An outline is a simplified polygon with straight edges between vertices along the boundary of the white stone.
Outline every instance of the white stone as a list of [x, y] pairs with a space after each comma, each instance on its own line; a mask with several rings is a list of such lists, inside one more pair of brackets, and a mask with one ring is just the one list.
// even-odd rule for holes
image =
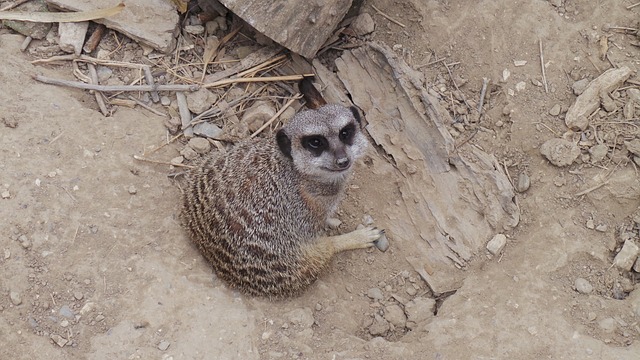
[[507, 239], [505, 235], [503, 234], [497, 234], [488, 242], [486, 247], [489, 252], [493, 255], [497, 255], [498, 254], [502, 251], [506, 244]]
[[586, 279], [582, 278], [577, 278], [574, 284], [576, 291], [582, 294], [588, 294], [592, 292], [593, 290], [593, 286]]
[[88, 28], [90, 22], [79, 22], [75, 23], [71, 22], [69, 23], [59, 23], [59, 27], [58, 29], [60, 38], [59, 41], [59, 45], [62, 50], [69, 53], [73, 53], [77, 55], [81, 54], [82, 49]]
[[619, 268], [623, 270], [628, 271], [633, 267], [637, 259], [640, 252], [640, 248], [631, 240], [626, 240], [622, 248], [619, 253], [615, 256], [614, 260], [614, 264]]
[[362, 36], [371, 33], [375, 30], [375, 24], [370, 14], [366, 13], [362, 13], [356, 17], [350, 26], [351, 28], [357, 36]]

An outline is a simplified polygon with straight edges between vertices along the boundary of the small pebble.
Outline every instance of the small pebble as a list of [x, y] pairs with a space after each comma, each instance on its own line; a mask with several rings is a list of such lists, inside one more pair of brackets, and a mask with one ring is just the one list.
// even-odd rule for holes
[[103, 321], [105, 318], [105, 316], [101, 314], [99, 314], [95, 317], [95, 321], [98, 322]]
[[62, 320], [60, 323], [60, 326], [64, 328], [68, 327], [69, 325], [69, 321], [65, 319], [66, 320]]
[[322, 306], [320, 303], [317, 303], [315, 307], [316, 311], [321, 311], [323, 307]]
[[589, 281], [583, 278], [577, 278], [575, 281], [575, 287], [576, 291], [582, 294], [588, 294], [592, 292], [593, 291], [593, 287], [589, 282]]
[[609, 227], [605, 224], [601, 224], [599, 225], [594, 229], [597, 231], [602, 232], [606, 232], [608, 228]]
[[10, 258], [11, 254], [10, 250], [9, 249], [5, 249], [4, 252], [4, 258], [5, 260]]
[[504, 125], [504, 122], [502, 120], [498, 120], [497, 122], [496, 120], [495, 126], [500, 128], [501, 127], [505, 126]]
[[164, 106], [168, 106], [172, 103], [171, 102], [170, 98], [166, 96], [162, 96], [160, 100], [161, 104]]
[[589, 312], [587, 317], [589, 321], [593, 321], [597, 318], [597, 314], [594, 312]]
[[629, 271], [633, 266], [640, 252], [640, 248], [631, 240], [626, 240], [622, 248], [619, 253], [615, 256], [614, 260], [614, 264], [619, 268], [625, 271]]
[[51, 334], [50, 337], [59, 347], [63, 347], [67, 344], [68, 340], [59, 335], [55, 334]]
[[179, 156], [170, 160], [170, 163], [175, 165], [180, 164], [182, 164], [184, 160], [184, 158], [183, 156]]
[[486, 247], [489, 252], [493, 255], [496, 255], [500, 253], [505, 246], [507, 240], [505, 235], [503, 234], [497, 234], [487, 243]]
[[185, 31], [190, 34], [197, 35], [203, 34], [205, 30], [205, 27], [201, 25], [186, 25], [184, 28]]
[[195, 137], [191, 139], [190, 139], [188, 143], [189, 147], [193, 149], [196, 153], [201, 154], [205, 154], [209, 152], [211, 148], [211, 146], [210, 142], [206, 139], [199, 137]]
[[610, 317], [602, 320], [598, 323], [599, 327], [605, 332], [608, 333], [612, 333], [615, 331], [616, 327], [616, 320]]
[[409, 295], [411, 296], [415, 296], [417, 292], [417, 290], [412, 286], [407, 286], [405, 292]]
[[327, 219], [327, 225], [332, 229], [338, 229], [342, 223], [342, 221], [337, 218], [331, 218]]
[[586, 226], [587, 228], [592, 230], [595, 229], [595, 224], [593, 219], [589, 219], [588, 221], [587, 219]]
[[380, 238], [375, 241], [374, 244], [380, 251], [385, 252], [388, 250], [389, 246], [389, 242], [387, 236], [386, 238], [386, 234], [383, 233], [380, 237]]
[[561, 106], [560, 104], [556, 104], [549, 110], [549, 114], [553, 116], [557, 116], [560, 114], [561, 110]]
[[367, 296], [372, 299], [375, 300], [383, 300], [384, 296], [382, 292], [379, 288], [372, 288], [367, 291]]
[[129, 194], [134, 195], [137, 193], [137, 190], [135, 186], [131, 185], [132, 186], [129, 186], [128, 190]]
[[20, 293], [15, 291], [10, 291], [10, 294], [9, 294], [12, 304], [16, 306], [20, 305], [22, 303], [22, 299]]
[[157, 345], [158, 349], [162, 351], [166, 351], [169, 347], [170, 346], [170, 342], [165, 340], [163, 340]]
[[77, 300], [82, 300], [84, 296], [82, 292], [79, 291], [75, 291], [74, 294], [74, 298]]
[[526, 60], [514, 60], [513, 63], [514, 61], [514, 66], [519, 67], [524, 66], [528, 63], [527, 62]]
[[11, 196], [9, 191], [8, 190], [4, 190], [1, 194], [0, 196], [4, 199], [9, 199], [10, 197]]
[[516, 185], [516, 190], [521, 193], [525, 192], [526, 191], [530, 188], [530, 179], [527, 173], [525, 172], [521, 172], [518, 177]]
[[373, 224], [374, 221], [371, 215], [367, 214], [365, 214], [362, 219], [362, 224], [366, 226]]

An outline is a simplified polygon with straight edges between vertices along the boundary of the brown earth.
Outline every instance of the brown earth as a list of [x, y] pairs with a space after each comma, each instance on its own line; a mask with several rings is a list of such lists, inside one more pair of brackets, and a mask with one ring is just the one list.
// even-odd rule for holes
[[[69, 77], [69, 66], [31, 66], [31, 58], [19, 51], [22, 35], [0, 34], [0, 193], [0, 222], [0, 353], [13, 359], [384, 359], [637, 359], [640, 352], [640, 296], [626, 296], [635, 288], [638, 294], [638, 274], [621, 271], [611, 265], [621, 234], [628, 230], [638, 241], [638, 229], [631, 219], [640, 204], [640, 184], [635, 166], [608, 161], [592, 166], [587, 157], [566, 168], [553, 167], [537, 150], [545, 140], [561, 137], [567, 130], [561, 117], [548, 113], [555, 104], [566, 110], [575, 99], [570, 86], [579, 78], [595, 78], [612, 64], [631, 67], [637, 82], [640, 59], [637, 36], [604, 29], [614, 26], [638, 28], [640, 6], [626, 10], [634, 1], [406, 1], [364, 1], [361, 11], [371, 13], [377, 26], [373, 38], [394, 48], [411, 65], [424, 71], [426, 84], [450, 83], [443, 65], [420, 66], [444, 57], [458, 80], [466, 97], [478, 101], [483, 77], [492, 80], [486, 113], [478, 126], [459, 127], [461, 139], [476, 133], [469, 142], [496, 156], [514, 178], [524, 171], [531, 177], [531, 188], [517, 197], [522, 212], [520, 225], [508, 234], [507, 246], [500, 256], [491, 257], [480, 250], [466, 270], [466, 280], [454, 294], [437, 299], [436, 316], [417, 310], [418, 323], [406, 324], [402, 310], [430, 308], [423, 303], [434, 295], [405, 259], [415, 251], [414, 239], [392, 238], [389, 252], [363, 251], [340, 254], [320, 281], [299, 298], [277, 302], [242, 297], [216, 281], [209, 267], [184, 235], [177, 219], [180, 192], [165, 166], [136, 162], [132, 157], [165, 141], [163, 119], [144, 110], [122, 108], [107, 119], [98, 112], [92, 94], [39, 84], [30, 77], [37, 73], [57, 77]], [[361, 165], [339, 213], [345, 231], [359, 224], [366, 213], [381, 227], [389, 223], [384, 210], [396, 205], [400, 196], [393, 168], [373, 156]], [[549, 93], [536, 84], [541, 78], [538, 38], [543, 40]], [[578, 277], [588, 280], [594, 288], [590, 294], [579, 294], [574, 287]], [[609, 36], [609, 60], [599, 58], [598, 47], [601, 36]], [[172, 159], [179, 149], [169, 146], [157, 152], [159, 158]], [[378, 15], [372, 5], [406, 25], [405, 29]], [[609, 183], [580, 197], [574, 195], [602, 182], [606, 173]], [[367, 294], [377, 287], [384, 299], [374, 300]], [[383, 337], [372, 337], [376, 326], [384, 327]], [[602, 227], [597, 230], [585, 226], [589, 220]], [[514, 67], [514, 60], [526, 60], [525, 66]], [[510, 77], [502, 82], [504, 69], [510, 70]], [[524, 89], [515, 90], [518, 82], [524, 82]]]

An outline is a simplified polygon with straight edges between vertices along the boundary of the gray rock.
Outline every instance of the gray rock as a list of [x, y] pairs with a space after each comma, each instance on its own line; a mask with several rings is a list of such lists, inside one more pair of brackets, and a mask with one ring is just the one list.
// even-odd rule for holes
[[[52, 27], [51, 23], [28, 22], [4, 20], [2, 24], [25, 36], [29, 36], [34, 39], [44, 39], [47, 35]], [[49, 12], [44, 0], [37, 0], [35, 1], [30, 1], [15, 8], [16, 11], [35, 12]]]
[[214, 34], [219, 30], [219, 26], [218, 22], [214, 21], [208, 21], [205, 25], [205, 29], [207, 34], [209, 35], [213, 35]]
[[192, 127], [195, 134], [201, 136], [213, 139], [219, 139], [222, 135], [224, 133], [222, 129], [216, 125], [206, 122], [202, 122], [204, 123], [199, 123]]
[[315, 321], [312, 310], [306, 307], [302, 308], [295, 309], [285, 314], [284, 313], [284, 318], [293, 325], [302, 327], [303, 328], [310, 328]]
[[628, 151], [632, 153], [636, 156], [640, 156], [640, 139], [635, 139], [631, 141], [625, 141], [624, 144]]
[[190, 139], [188, 143], [188, 146], [193, 149], [193, 150], [199, 154], [204, 154], [208, 153], [211, 149], [211, 145], [209, 141], [206, 139], [199, 137], [195, 137], [191, 139]]
[[288, 107], [288, 108], [284, 110], [284, 111], [280, 116], [280, 121], [281, 119], [284, 123], [285, 122], [293, 118], [295, 114], [295, 109], [291, 108], [293, 107]]
[[390, 323], [397, 327], [401, 327], [401, 328], [405, 327], [407, 319], [403, 309], [396, 304], [386, 306], [384, 311], [385, 313], [384, 318]]
[[74, 313], [68, 305], [62, 305], [58, 312], [60, 315], [69, 319], [73, 319], [75, 318], [75, 314]]
[[604, 332], [608, 333], [612, 333], [616, 330], [617, 324], [615, 319], [610, 317], [599, 321], [598, 325]]
[[75, 291], [74, 294], [74, 298], [77, 300], [82, 300], [84, 297], [83, 293], [80, 291]]
[[640, 318], [640, 288], [637, 288], [630, 293], [626, 300], [630, 303], [632, 309], [636, 315], [636, 316]]
[[171, 101], [169, 97], [165, 96], [162, 96], [160, 100], [160, 101], [163, 106], [167, 106], [171, 105]]
[[640, 273], [640, 256], [636, 261], [633, 267], [633, 270], [636, 272]]
[[562, 0], [549, 0], [550, 4], [556, 7], [561, 7], [562, 5]]
[[549, 114], [553, 116], [557, 116], [560, 114], [561, 110], [561, 106], [560, 104], [556, 104], [549, 110]]
[[191, 112], [195, 114], [199, 114], [209, 109], [213, 103], [217, 100], [217, 96], [213, 93], [207, 89], [202, 88], [194, 92], [191, 92], [186, 95], [188, 107]]
[[373, 336], [384, 336], [389, 330], [389, 322], [380, 316], [381, 315], [376, 314], [373, 322], [369, 327], [369, 333]]
[[640, 248], [631, 240], [626, 240], [622, 248], [619, 253], [615, 256], [614, 261], [615, 265], [622, 270], [629, 271], [634, 265], [640, 253]]
[[523, 171], [518, 176], [518, 178], [516, 184], [516, 191], [520, 192], [521, 193], [526, 192], [530, 187], [530, 178], [527, 173]]
[[350, 26], [351, 28], [357, 36], [361, 36], [372, 33], [375, 29], [375, 24], [370, 14], [366, 13], [361, 13], [354, 19]]
[[[127, 0], [126, 9], [115, 16], [93, 20], [119, 32], [137, 41], [147, 45], [164, 53], [172, 51], [175, 46], [176, 40], [175, 36], [178, 30], [179, 17], [174, 5], [170, 1], [160, 0]], [[83, 0], [47, 0], [48, 3], [60, 8], [73, 11], [82, 11], [95, 10], [95, 2]]]
[[370, 288], [367, 292], [367, 296], [372, 299], [375, 300], [383, 300], [384, 298], [383, 292], [378, 288]]
[[68, 340], [57, 334], [51, 334], [50, 337], [59, 347], [64, 347], [68, 342]]
[[[407, 316], [407, 327], [415, 328], [415, 326], [424, 322], [434, 317], [435, 308], [436, 304], [435, 300], [430, 298], [422, 298], [418, 297], [410, 301], [405, 304], [405, 312]], [[410, 324], [410, 322], [414, 324]]]
[[497, 234], [487, 243], [486, 247], [489, 252], [493, 255], [497, 255], [498, 254], [502, 251], [506, 244], [507, 240], [506, 236], [503, 234]]
[[583, 93], [586, 89], [588, 87], [590, 80], [585, 78], [577, 81], [572, 85], [572, 89], [575, 95], [579, 95]]
[[99, 83], [103, 84], [104, 83], [108, 80], [110, 79], [113, 74], [113, 72], [109, 67], [105, 66], [97, 66], [96, 69], [97, 74]]
[[609, 150], [608, 146], [605, 144], [599, 144], [590, 148], [591, 159], [592, 163], [597, 163], [603, 160], [606, 156]]
[[188, 160], [192, 160], [198, 157], [198, 153], [190, 147], [189, 146], [185, 146], [180, 152], [180, 155], [184, 157], [184, 159]]
[[327, 226], [328, 224], [329, 228], [334, 229], [334, 230], [339, 228], [342, 223], [342, 221], [337, 218], [328, 218], [327, 221]]
[[640, 104], [640, 89], [631, 88], [626, 90], [627, 94], [628, 98], [629, 96], [630, 101], [632, 101], [636, 104]]
[[163, 340], [158, 343], [157, 348], [162, 351], [166, 351], [170, 346], [171, 344], [170, 342], [166, 340]]
[[61, 49], [62, 50], [68, 53], [72, 53], [77, 55], [81, 54], [82, 49], [88, 28], [90, 22], [86, 21], [85, 22], [59, 23], [58, 30], [60, 38], [58, 43]]
[[19, 292], [15, 291], [10, 291], [9, 295], [10, 297], [11, 303], [16, 306], [20, 305], [22, 302], [21, 294]]
[[205, 27], [201, 25], [186, 25], [184, 28], [185, 31], [190, 34], [196, 35], [200, 35], [204, 33], [205, 31]]
[[604, 92], [600, 94], [600, 100], [603, 108], [608, 112], [612, 112], [616, 110], [617, 106], [615, 102], [608, 93]]
[[265, 102], [256, 102], [251, 108], [247, 109], [242, 118], [242, 121], [247, 124], [251, 133], [255, 132], [259, 128], [266, 122], [274, 116], [276, 112], [274, 108], [269, 104]]
[[586, 279], [582, 278], [577, 278], [574, 285], [577, 292], [581, 293], [582, 294], [588, 294], [592, 292], [593, 290], [593, 286]]
[[558, 139], [554, 138], [547, 141], [540, 146], [540, 153], [544, 156], [555, 166], [562, 167], [570, 165], [575, 161], [580, 154], [580, 149], [575, 143], [562, 139]]

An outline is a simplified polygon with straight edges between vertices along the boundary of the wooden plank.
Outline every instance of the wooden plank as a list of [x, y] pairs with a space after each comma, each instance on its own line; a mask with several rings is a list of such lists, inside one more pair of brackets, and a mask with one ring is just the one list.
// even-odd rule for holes
[[286, 0], [221, 0], [220, 2], [257, 30], [281, 45], [307, 58], [313, 58], [320, 48], [331, 35], [351, 6], [351, 0], [334, 0], [312, 1]]

